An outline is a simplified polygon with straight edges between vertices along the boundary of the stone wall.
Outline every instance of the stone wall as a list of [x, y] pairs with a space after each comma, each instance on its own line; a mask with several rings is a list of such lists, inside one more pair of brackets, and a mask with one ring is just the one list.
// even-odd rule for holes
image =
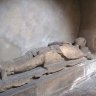
[[82, 0], [80, 1], [81, 13], [81, 17], [80, 32], [80, 36], [82, 36], [86, 38], [87, 40], [88, 46], [91, 50], [96, 52], [96, 0]]
[[70, 41], [72, 42], [77, 36], [77, 35], [79, 28], [79, 23], [80, 19], [79, 12], [79, 8], [77, 0], [0, 0], [0, 37], [2, 37], [6, 38], [12, 43], [19, 47], [22, 52], [24, 52], [32, 48], [37, 48], [42, 46], [46, 46], [49, 42], [58, 41]]

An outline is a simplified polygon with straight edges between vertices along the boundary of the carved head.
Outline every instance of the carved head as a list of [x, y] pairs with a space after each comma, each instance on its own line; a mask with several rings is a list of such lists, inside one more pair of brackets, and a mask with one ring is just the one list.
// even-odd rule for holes
[[75, 40], [75, 45], [79, 46], [81, 48], [85, 46], [86, 46], [86, 39], [82, 37], [80, 37]]

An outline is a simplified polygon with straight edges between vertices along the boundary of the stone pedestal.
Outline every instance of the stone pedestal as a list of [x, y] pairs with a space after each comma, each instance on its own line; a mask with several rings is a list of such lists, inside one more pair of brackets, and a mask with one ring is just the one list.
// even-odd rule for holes
[[72, 67], [64, 67], [66, 68], [58, 72], [53, 73], [49, 75], [45, 75], [38, 79], [34, 80], [31, 82], [20, 87], [14, 88], [11, 89], [4, 92], [0, 94], [0, 96], [57, 96], [61, 95], [64, 91], [71, 89], [76, 85], [81, 82], [81, 81], [85, 79], [96, 70], [96, 61], [94, 60], [90, 60], [92, 61], [87, 61], [85, 62]]

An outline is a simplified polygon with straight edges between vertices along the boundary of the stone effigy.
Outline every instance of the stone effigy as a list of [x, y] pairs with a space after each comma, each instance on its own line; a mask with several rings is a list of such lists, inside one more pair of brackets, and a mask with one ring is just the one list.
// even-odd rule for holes
[[[90, 51], [86, 45], [86, 40], [83, 38], [77, 38], [74, 43], [74, 45], [70, 44], [72, 43], [58, 42], [54, 42], [50, 44], [48, 44], [48, 47], [45, 47], [39, 48], [35, 50], [31, 50], [25, 53], [25, 55], [18, 58], [11, 60], [13, 61], [4, 62], [0, 63], [0, 72], [1, 76], [0, 83], [0, 90], [4, 90], [8, 88], [11, 88], [15, 86], [15, 87], [23, 85], [29, 82], [35, 78], [39, 78], [43, 76], [44, 75], [60, 71], [60, 70], [64, 70], [67, 67], [71, 67], [86, 61], [88, 58], [88, 54], [86, 54]], [[83, 50], [87, 50], [86, 52]], [[91, 55], [91, 52], [90, 53]], [[90, 59], [90, 56], [89, 57]]]

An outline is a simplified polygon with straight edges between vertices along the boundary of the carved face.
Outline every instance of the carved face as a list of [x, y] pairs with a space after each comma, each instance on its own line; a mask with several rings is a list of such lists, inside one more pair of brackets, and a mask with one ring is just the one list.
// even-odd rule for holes
[[84, 47], [86, 44], [86, 39], [82, 37], [80, 37], [75, 40], [75, 45], [79, 45], [79, 47]]

